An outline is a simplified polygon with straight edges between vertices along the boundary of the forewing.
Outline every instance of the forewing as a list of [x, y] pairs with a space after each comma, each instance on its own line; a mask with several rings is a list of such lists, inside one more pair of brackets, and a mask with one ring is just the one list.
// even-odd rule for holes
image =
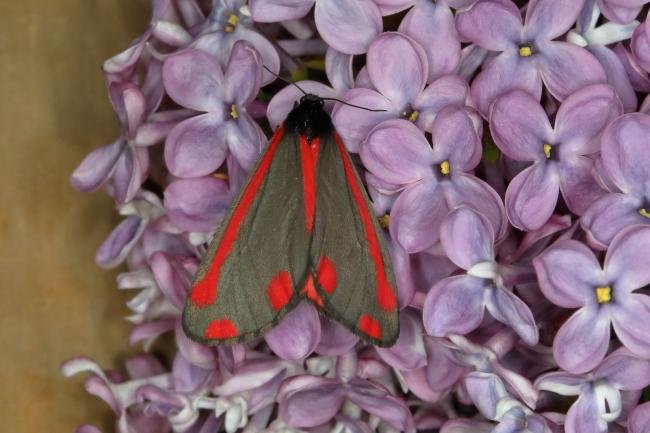
[[299, 301], [300, 295], [296, 287], [304, 280], [307, 272], [310, 235], [305, 228], [305, 215], [301, 185], [300, 155], [296, 134], [286, 133], [280, 128], [270, 142], [231, 210], [217, 232], [197, 273], [183, 311], [183, 328], [190, 338], [208, 345], [231, 344], [252, 339], [264, 333], [282, 318]]
[[380, 232], [380, 228], [371, 208], [369, 198], [348, 154], [339, 137], [335, 134], [331, 137], [321, 139], [321, 148], [316, 171], [316, 195], [314, 233], [310, 250], [311, 270], [319, 299], [312, 299], [316, 305], [320, 304], [324, 313], [345, 326], [363, 339], [379, 346], [390, 346], [396, 341], [399, 331], [398, 309], [394, 278], [389, 255]]

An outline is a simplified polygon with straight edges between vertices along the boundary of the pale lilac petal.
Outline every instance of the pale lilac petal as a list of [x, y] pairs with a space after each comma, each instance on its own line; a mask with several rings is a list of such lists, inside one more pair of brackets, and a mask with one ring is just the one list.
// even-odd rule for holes
[[321, 355], [330, 356], [338, 356], [346, 354], [355, 346], [358, 341], [358, 337], [349, 331], [342, 325], [337, 322], [321, 316], [321, 337], [318, 345], [315, 349], [315, 352]]
[[[266, 114], [270, 125], [274, 130], [282, 124], [291, 110], [295, 107], [295, 103], [299, 102], [301, 98], [304, 94], [294, 85], [289, 85], [284, 88], [275, 94], [269, 103]], [[319, 82], [307, 80], [295, 83], [306, 92], [317, 95], [321, 97], [336, 97], [337, 95], [333, 89]], [[330, 112], [334, 104], [332, 101], [325, 101], [325, 109]]]
[[452, 333], [464, 335], [477, 328], [483, 319], [484, 305], [483, 301], [485, 286], [484, 280], [469, 276], [463, 275], [444, 279], [432, 287], [425, 300], [423, 311], [423, 320], [425, 328], [428, 334], [441, 337]]
[[277, 51], [274, 45], [267, 39], [255, 31], [241, 25], [237, 26], [236, 35], [231, 44], [239, 40], [245, 40], [252, 44], [259, 53], [262, 60], [262, 64], [272, 71], [262, 70], [262, 85], [265, 85], [276, 80], [280, 70], [280, 59]]
[[505, 203], [508, 218], [514, 226], [523, 230], [535, 230], [544, 225], [552, 215], [556, 205], [559, 192], [559, 172], [552, 164], [539, 162], [522, 171], [510, 183], [506, 192]]
[[630, 292], [650, 284], [650, 255], [640, 252], [645, 252], [650, 244], [650, 226], [644, 225], [636, 225], [623, 230], [613, 239], [604, 262], [604, 268], [608, 277], [615, 287], [617, 291], [624, 292]]
[[152, 27], [153, 36], [157, 39], [166, 44], [175, 47], [180, 47], [191, 43], [193, 39], [191, 34], [180, 25], [170, 21], [159, 20]]
[[528, 93], [521, 90], [514, 90], [506, 93], [495, 100], [490, 111], [490, 130], [496, 145], [509, 157], [518, 161], [533, 161], [545, 158], [543, 145], [553, 143], [553, 129], [550, 124], [546, 113], [540, 104]]
[[470, 93], [475, 105], [481, 114], [487, 119], [490, 105], [494, 99], [509, 90], [520, 89], [525, 91], [538, 100], [540, 99], [542, 91], [542, 81], [538, 71], [529, 59], [520, 57], [515, 53], [507, 52], [501, 54], [485, 65], [482, 70], [473, 81]]
[[226, 182], [211, 176], [191, 179], [179, 179], [169, 184], [164, 192], [164, 204], [167, 214], [174, 224], [182, 230], [198, 232], [209, 232], [214, 230], [222, 219], [229, 208], [232, 199]]
[[411, 413], [407, 405], [403, 400], [393, 396], [384, 388], [365, 380], [354, 379], [350, 381], [350, 387], [347, 392], [348, 398], [367, 412], [376, 416], [400, 431], [412, 431], [414, 427]]
[[493, 188], [484, 181], [472, 175], [461, 173], [453, 177], [450, 182], [443, 182], [444, 193], [448, 206], [452, 209], [463, 206], [468, 206], [484, 216], [491, 225], [495, 236], [498, 241], [506, 235], [508, 228], [506, 213], [501, 198]]
[[102, 186], [111, 174], [117, 162], [126, 146], [126, 141], [120, 138], [111, 144], [98, 148], [89, 153], [74, 171], [70, 179], [72, 186], [76, 189], [83, 192], [93, 191]]
[[494, 420], [497, 418], [497, 406], [500, 400], [508, 396], [508, 394], [502, 381], [493, 373], [471, 372], [466, 377], [464, 382], [470, 397], [481, 414], [486, 418]]
[[129, 336], [129, 344], [134, 345], [139, 342], [143, 342], [145, 345], [149, 344], [162, 335], [173, 330], [177, 321], [173, 318], [167, 318], [161, 319], [155, 321], [143, 322], [132, 327]]
[[412, 104], [413, 108], [419, 112], [416, 123], [421, 129], [429, 131], [436, 117], [437, 113], [445, 107], [450, 106], [461, 108], [465, 107], [466, 100], [469, 93], [469, 87], [466, 81], [455, 75], [446, 75], [437, 79], [428, 85], [418, 96]]
[[534, 346], [539, 341], [539, 331], [534, 317], [529, 307], [520, 299], [515, 295], [506, 289], [502, 288], [496, 288], [489, 291], [486, 300], [486, 306], [491, 315], [496, 319], [512, 328], [522, 339], [527, 345]]
[[541, 391], [548, 391], [566, 396], [572, 396], [581, 394], [583, 388], [588, 382], [584, 376], [569, 373], [562, 371], [555, 371], [557, 372], [545, 373], [538, 377], [535, 382], [535, 388]]
[[146, 226], [145, 221], [134, 215], [131, 215], [124, 219], [111, 233], [98, 249], [95, 258], [95, 262], [100, 266], [106, 268], [111, 268], [116, 266], [124, 260], [131, 250], [139, 238]]
[[[631, 7], [627, 7], [623, 4], [623, 5], [616, 4], [620, 2], [613, 2], [609, 0], [598, 0], [598, 5], [601, 12], [605, 17], [614, 22], [622, 24], [626, 24], [631, 22], [638, 16], [642, 6], [635, 4]], [[623, 3], [628, 3], [626, 2], [623, 0]]]
[[[409, 391], [415, 396], [425, 402], [435, 403], [443, 396], [443, 392], [436, 391], [430, 387], [426, 379], [426, 368], [423, 368], [401, 372], [405, 384]], [[416, 413], [414, 419], [415, 417], [416, 428], [420, 428], [423, 420]], [[429, 414], [435, 418], [436, 414], [434, 413]]]
[[440, 431], [440, 433], [492, 433], [495, 424], [482, 421], [477, 421], [473, 419], [455, 418], [457, 419], [448, 420], [443, 426]]
[[296, 360], [303, 359], [313, 352], [319, 342], [321, 333], [320, 321], [319, 316], [315, 308], [310, 303], [302, 302], [290, 312], [273, 328], [265, 334], [265, 339], [270, 348], [281, 358], [289, 360]]
[[255, 48], [250, 43], [243, 41], [238, 41], [233, 46], [224, 76], [223, 93], [224, 101], [241, 107], [245, 106], [254, 100], [260, 88], [262, 76], [262, 65], [260, 56]]
[[212, 112], [217, 116], [223, 116], [222, 104], [224, 96], [223, 92], [224, 78], [222, 69], [213, 57], [203, 51], [192, 49], [170, 56], [165, 60], [163, 68], [163, 82], [168, 95], [176, 102], [185, 107], [200, 111]]
[[565, 239], [557, 242], [537, 257], [533, 261], [540, 287], [545, 297], [555, 304], [565, 308], [576, 308], [593, 303], [595, 299], [594, 288], [606, 283], [604, 273], [594, 253], [584, 244], [575, 240]]
[[586, 48], [596, 57], [603, 67], [607, 76], [607, 81], [616, 91], [626, 112], [635, 111], [638, 102], [635, 91], [627, 74], [625, 67], [615, 52], [607, 47], [596, 45], [590, 45]]
[[543, 81], [551, 94], [559, 100], [563, 100], [577, 90], [589, 84], [606, 83], [607, 78], [604, 70], [596, 58], [585, 49], [571, 43], [557, 42], [547, 42], [539, 46], [538, 63]]
[[378, 7], [370, 0], [340, 0], [336, 1], [317, 1], [314, 14], [317, 28], [324, 41], [337, 50], [347, 54], [360, 54], [365, 52], [372, 41], [382, 30], [381, 14]]
[[441, 188], [433, 181], [425, 180], [410, 187], [403, 191], [397, 199], [391, 212], [390, 227], [391, 236], [408, 252], [412, 253], [425, 250], [434, 244], [439, 240], [439, 227], [448, 210]]
[[650, 224], [650, 220], [644, 217], [639, 213], [642, 203], [635, 197], [619, 193], [610, 193], [592, 203], [582, 216], [580, 221], [583, 229], [587, 232], [590, 238], [590, 242], [595, 243], [599, 248], [604, 249], [609, 245], [614, 236], [620, 232], [623, 228], [636, 224]]
[[426, 376], [427, 382], [432, 389], [436, 391], [445, 391], [457, 382], [463, 375], [466, 370], [464, 367], [452, 361], [452, 356], [449, 352], [449, 349], [440, 343], [438, 339], [430, 338], [425, 338], [425, 346], [428, 360]]
[[219, 118], [208, 113], [190, 118], [178, 124], [169, 134], [166, 140], [164, 154], [166, 164], [172, 174], [179, 177], [197, 177], [207, 175], [218, 169], [224, 161], [227, 153], [227, 148], [225, 144], [225, 130], [224, 125]]
[[589, 389], [583, 393], [573, 405], [569, 408], [565, 422], [565, 431], [568, 433], [608, 433], [607, 422], [601, 418], [596, 397], [593, 390]]
[[650, 384], [650, 360], [644, 358], [636, 355], [625, 348], [619, 348], [608, 356], [594, 372], [595, 377], [599, 378], [603, 378], [618, 389], [627, 391], [636, 390], [641, 390]]
[[370, 132], [367, 138], [362, 144], [359, 152], [364, 165], [367, 169], [381, 180], [396, 185], [411, 184], [422, 179], [430, 178], [434, 161], [433, 152], [423, 133], [412, 123], [403, 119], [391, 119], [381, 123]]
[[643, 23], [637, 27], [634, 32], [631, 41], [631, 52], [636, 63], [645, 71], [650, 71], [650, 26], [647, 19], [644, 25]]
[[521, 16], [515, 11], [497, 2], [486, 1], [475, 4], [471, 9], [459, 13], [456, 18], [456, 26], [461, 36], [488, 50], [497, 51], [503, 51], [516, 48], [521, 36], [522, 26]]
[[111, 194], [118, 203], [125, 203], [133, 199], [146, 178], [149, 165], [148, 149], [131, 146], [128, 146], [117, 161], [109, 183], [112, 188]]
[[561, 144], [560, 155], [577, 153], [583, 155], [591, 154], [599, 150], [599, 138], [605, 127], [612, 121], [623, 113], [623, 107], [614, 89], [608, 85], [597, 84], [587, 86], [570, 95], [561, 105], [557, 113], [555, 122], [556, 138]]
[[528, 4], [526, 9], [525, 26], [524, 33], [530, 38], [538, 38], [548, 40], [554, 39], [566, 33], [573, 25], [576, 21], [582, 9], [584, 2], [572, 0], [531, 0]]
[[249, 5], [253, 19], [258, 22], [278, 22], [300, 18], [306, 15], [316, 0], [250, 0]]
[[455, 264], [468, 271], [475, 264], [494, 260], [494, 233], [492, 228], [485, 218], [470, 208], [466, 207], [460, 207], [449, 213], [442, 223], [440, 230], [440, 239], [446, 254]]
[[398, 30], [411, 37], [423, 47], [426, 52], [429, 66], [427, 83], [443, 75], [454, 72], [460, 61], [461, 54], [460, 43], [455, 26], [453, 13], [448, 6], [426, 0], [420, 0], [403, 18]]
[[636, 354], [645, 358], [650, 358], [650, 336], [647, 331], [647, 324], [650, 323], [650, 298], [648, 295], [635, 293], [627, 296], [625, 300], [613, 308], [611, 313], [613, 326], [617, 336], [626, 347]]
[[325, 68], [328, 79], [332, 87], [337, 93], [342, 92], [354, 87], [353, 64], [352, 66], [353, 56], [351, 55], [342, 53], [330, 47], [327, 50], [325, 57]]
[[279, 408], [279, 416], [289, 425], [295, 427], [313, 427], [325, 423], [334, 417], [339, 410], [345, 398], [343, 391], [338, 380], [328, 379], [312, 376], [297, 376], [284, 381], [278, 394]]
[[213, 348], [194, 342], [186, 335], [183, 329], [181, 320], [176, 320], [175, 329], [175, 333], [176, 345], [180, 354], [189, 362], [194, 365], [203, 369], [212, 370], [216, 368], [218, 363], [217, 354]]
[[553, 342], [553, 351], [554, 357], [560, 367], [572, 373], [584, 373], [596, 367], [604, 357], [609, 346], [610, 332], [610, 321], [606, 314], [601, 311], [598, 306], [594, 305], [590, 307], [583, 307], [571, 316], [562, 326], [557, 333]]
[[577, 155], [572, 157], [559, 165], [560, 179], [560, 189], [562, 194], [569, 209], [574, 213], [578, 215], [582, 215], [590, 205], [606, 193], [598, 184], [593, 174], [594, 170], [594, 161], [589, 158]]
[[642, 198], [650, 185], [650, 154], [647, 150], [650, 146], [650, 116], [638, 113], [633, 113], [619, 117], [606, 128], [602, 138], [602, 162], [607, 175], [623, 192], [631, 193]]
[[381, 11], [382, 15], [390, 15], [405, 9], [413, 5], [414, 1], [412, 0], [373, 0], [379, 7]]
[[180, 310], [182, 310], [190, 283], [189, 275], [182, 266], [182, 261], [178, 260], [177, 256], [172, 256], [162, 251], [156, 251], [149, 259], [150, 264], [156, 284], [160, 290], [170, 302]]
[[396, 111], [400, 108], [393, 108], [390, 101], [375, 90], [364, 88], [354, 88], [345, 93], [342, 99], [348, 103], [363, 107], [379, 110], [388, 110], [386, 111], [370, 111], [364, 110], [339, 103], [335, 105], [332, 115], [332, 121], [346, 145], [351, 152], [358, 152], [359, 145], [367, 136], [371, 129], [384, 120], [396, 117]]
[[629, 433], [646, 433], [650, 432], [650, 402], [646, 402], [637, 406], [630, 414], [628, 420], [628, 425]]
[[225, 125], [225, 137], [229, 150], [243, 169], [249, 171], [253, 168], [266, 141], [266, 138], [260, 126], [246, 113], [240, 113], [238, 119], [226, 122]]
[[397, 342], [391, 348], [376, 348], [378, 354], [389, 365], [399, 370], [414, 370], [425, 366], [427, 362], [423, 338], [424, 330], [423, 332], [420, 316], [412, 310], [403, 310], [400, 315], [400, 332]]
[[437, 162], [448, 160], [452, 172], [456, 170], [465, 172], [473, 170], [477, 166], [480, 161], [482, 153], [482, 146], [479, 137], [476, 133], [471, 118], [467, 115], [465, 110], [453, 107], [447, 107], [439, 112], [435, 119], [431, 128], [433, 152], [433, 159]]
[[383, 95], [390, 100], [394, 106], [401, 106], [413, 101], [424, 89], [426, 82], [428, 69], [426, 55], [418, 43], [405, 35], [398, 33], [383, 33], [374, 40], [367, 53], [367, 66], [370, 79], [375, 88]]
[[116, 82], [109, 85], [109, 94], [112, 105], [125, 131], [129, 137], [133, 137], [137, 128], [144, 119], [146, 107], [146, 100], [141, 90], [135, 84], [128, 82]]

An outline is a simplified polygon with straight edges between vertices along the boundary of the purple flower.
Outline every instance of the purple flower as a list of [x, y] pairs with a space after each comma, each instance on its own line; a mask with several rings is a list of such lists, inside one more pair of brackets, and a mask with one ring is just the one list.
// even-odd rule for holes
[[565, 423], [565, 432], [570, 433], [608, 433], [608, 424], [618, 419], [621, 414], [623, 404], [621, 392], [641, 390], [650, 384], [650, 361], [635, 355], [624, 348], [620, 348], [612, 353], [601, 362], [597, 366], [591, 373], [584, 375], [578, 375], [561, 372], [548, 373], [539, 377], [535, 384], [538, 389], [552, 392], [563, 395], [580, 395], [577, 400], [568, 411]]
[[366, 67], [370, 88], [358, 87], [346, 92], [343, 99], [350, 104], [377, 110], [387, 110], [373, 112], [338, 103], [331, 115], [337, 130], [351, 151], [357, 152], [359, 143], [364, 140], [371, 129], [384, 120], [398, 118], [403, 118], [415, 123], [422, 129], [426, 130], [430, 128], [437, 113], [446, 106], [464, 107], [468, 89], [465, 81], [456, 76], [449, 75], [442, 77], [427, 85], [428, 73], [428, 63], [426, 53], [419, 44], [407, 36], [400, 33], [383, 33], [374, 40], [368, 49]]
[[598, 6], [605, 17], [614, 22], [624, 24], [630, 23], [633, 20], [638, 16], [644, 5], [648, 3], [648, 0], [598, 0]]
[[319, 32], [324, 41], [336, 50], [348, 54], [361, 54], [365, 52], [372, 41], [382, 30], [381, 12], [376, 3], [372, 0], [250, 0], [250, 6], [252, 15], [255, 20], [261, 22], [273, 22], [297, 19], [306, 15], [315, 3], [314, 19]]
[[646, 186], [650, 180], [650, 174], [647, 149], [650, 148], [650, 116], [638, 113], [623, 115], [609, 125], [603, 134], [600, 165], [604, 174], [613, 185], [613, 189], [590, 206], [581, 218], [581, 224], [588, 234], [593, 245], [604, 250], [623, 228], [636, 224], [650, 224], [650, 211], [646, 210], [650, 201], [650, 193]]
[[403, 190], [395, 202], [391, 213], [390, 224], [391, 236], [409, 253], [424, 251], [439, 241], [439, 228], [444, 218], [450, 210], [463, 205], [472, 207], [487, 217], [492, 231], [502, 238], [506, 228], [504, 211], [500, 198], [489, 185], [469, 173], [479, 163], [481, 155], [481, 145], [470, 118], [463, 109], [449, 107], [441, 111], [435, 119], [431, 128], [433, 149], [418, 127], [401, 118], [380, 123], [369, 135], [367, 141], [363, 143], [360, 154], [365, 167], [379, 180]]
[[560, 190], [570, 210], [580, 215], [602, 192], [592, 176], [593, 160], [589, 157], [599, 151], [599, 136], [607, 124], [622, 113], [622, 106], [614, 90], [606, 85], [593, 85], [580, 90], [568, 97], [558, 110], [553, 129], [543, 108], [529, 94], [519, 90], [509, 92], [495, 100], [490, 113], [490, 128], [495, 142], [508, 157], [517, 161], [534, 162], [513, 179], [507, 188], [505, 202], [509, 220], [514, 226], [523, 230], [534, 230], [540, 228], [553, 214]]
[[541, 290], [550, 301], [563, 308], [579, 308], [560, 329], [553, 342], [554, 356], [561, 368], [573, 373], [583, 373], [595, 367], [604, 357], [609, 347], [610, 329], [612, 324], [620, 341], [633, 352], [641, 356], [650, 357], [650, 337], [643, 324], [650, 323], [650, 297], [634, 291], [650, 283], [650, 261], [644, 253], [650, 241], [650, 226], [632, 226], [623, 230], [612, 240], [602, 267], [593, 253], [583, 244], [574, 240], [560, 240], [533, 261], [538, 277]]
[[650, 431], [650, 402], [647, 402], [636, 407], [630, 414], [628, 420], [628, 433], [646, 433]]
[[246, 111], [246, 107], [255, 97], [259, 91], [261, 79], [261, 61], [253, 46], [245, 42], [237, 42], [234, 46], [225, 72], [208, 54], [198, 50], [191, 49], [169, 57], [165, 62], [163, 70], [164, 85], [170, 97], [182, 106], [203, 112], [180, 123], [169, 133], [165, 145], [165, 161], [171, 173], [179, 177], [198, 177], [212, 173], [220, 167], [230, 151], [241, 166], [248, 170], [253, 166], [265, 140], [262, 130]]
[[473, 82], [471, 89], [471, 97], [482, 114], [487, 117], [490, 103], [501, 94], [512, 89], [523, 89], [538, 100], [541, 96], [542, 80], [553, 97], [562, 100], [585, 85], [606, 82], [606, 77], [603, 68], [589, 52], [575, 45], [554, 40], [568, 31], [578, 16], [584, 1], [568, 0], [533, 0], [528, 4], [524, 23], [516, 5], [510, 1], [494, 1], [489, 0], [479, 2], [470, 9], [459, 13], [456, 20], [457, 28], [461, 36], [484, 48], [498, 53], [483, 69]]
[[631, 49], [635, 60], [641, 68], [643, 68], [646, 72], [650, 72], [650, 19], [646, 19], [646, 21], [637, 27], [632, 37]]
[[537, 344], [538, 332], [535, 320], [527, 305], [505, 287], [499, 274], [499, 267], [495, 260], [493, 229], [483, 217], [469, 208], [461, 207], [451, 212], [443, 222], [440, 230], [442, 245], [448, 257], [467, 273], [443, 279], [431, 288], [424, 303], [423, 318], [426, 331], [431, 335], [441, 337], [451, 334], [466, 334], [477, 328], [483, 320], [485, 307], [495, 319], [510, 326], [529, 345]]

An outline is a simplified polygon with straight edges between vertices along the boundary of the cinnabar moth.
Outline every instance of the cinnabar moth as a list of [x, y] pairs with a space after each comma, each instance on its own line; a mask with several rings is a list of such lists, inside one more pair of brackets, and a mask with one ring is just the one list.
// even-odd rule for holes
[[208, 345], [231, 344], [250, 340], [265, 333], [302, 300], [312, 302], [322, 314], [341, 323], [364, 340], [379, 346], [390, 346], [396, 341], [399, 331], [399, 310], [390, 258], [367, 194], [352, 161], [323, 106], [323, 98], [307, 93], [295, 106], [273, 136], [228, 215], [220, 226], [196, 275], [183, 312], [183, 326], [187, 335], [194, 340]]

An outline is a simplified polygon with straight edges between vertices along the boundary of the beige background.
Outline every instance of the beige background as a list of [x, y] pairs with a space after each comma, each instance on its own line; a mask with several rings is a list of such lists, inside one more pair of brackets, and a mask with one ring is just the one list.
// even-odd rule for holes
[[127, 313], [124, 303], [131, 295], [118, 292], [115, 285], [116, 271], [100, 270], [93, 262], [95, 250], [117, 222], [112, 201], [101, 192], [85, 195], [76, 192], [69, 185], [68, 176], [89, 150], [113, 140], [117, 132], [116, 122], [106, 96], [101, 66], [104, 59], [122, 50], [147, 26], [148, 0], [0, 0], [0, 294], [0, 420], [3, 432], [72, 432], [77, 425], [87, 422], [98, 425], [107, 433], [114, 430], [109, 410], [103, 402], [84, 393], [82, 378], [64, 379], [58, 373], [59, 362], [77, 354], [87, 354], [105, 366], [116, 368], [126, 355], [128, 326], [122, 319]]

